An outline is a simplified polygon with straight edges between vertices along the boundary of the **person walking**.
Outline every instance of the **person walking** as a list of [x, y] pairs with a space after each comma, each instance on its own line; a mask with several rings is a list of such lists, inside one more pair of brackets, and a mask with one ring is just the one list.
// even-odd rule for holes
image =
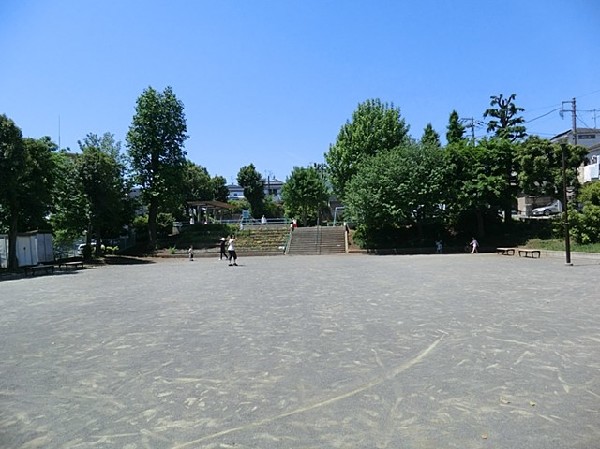
[[237, 261], [237, 255], [235, 249], [235, 236], [231, 235], [228, 242], [228, 246], [227, 248], [229, 255], [229, 266], [237, 266], [236, 259]]
[[226, 239], [222, 237], [220, 240], [220, 244], [219, 245], [220, 249], [219, 260], [223, 260], [223, 257], [225, 257], [225, 260], [229, 260], [229, 257], [226, 251]]
[[479, 244], [477, 240], [473, 236], [471, 243], [470, 242], [471, 248], [471, 253], [478, 253], [478, 248]]

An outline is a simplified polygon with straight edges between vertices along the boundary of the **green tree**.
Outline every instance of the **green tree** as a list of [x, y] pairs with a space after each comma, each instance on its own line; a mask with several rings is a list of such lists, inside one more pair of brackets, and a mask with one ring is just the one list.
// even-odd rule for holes
[[54, 176], [55, 180], [52, 191], [52, 211], [50, 216], [55, 242], [58, 246], [69, 246], [73, 240], [81, 236], [82, 232], [87, 229], [88, 223], [88, 209], [89, 205], [84, 193], [78, 166], [76, 160], [80, 155], [62, 150], [53, 154]]
[[[180, 199], [183, 182], [185, 162], [184, 142], [187, 138], [187, 128], [182, 101], [178, 100], [169, 86], [161, 94], [149, 86], [137, 100], [136, 111], [127, 135], [127, 145], [136, 184], [142, 187], [142, 198], [148, 206], [148, 221], [149, 245], [153, 250], [156, 246], [157, 232], [157, 216], [161, 205], [165, 208], [174, 202], [170, 198]], [[178, 203], [179, 209], [182, 210], [182, 204]]]
[[21, 131], [12, 120], [5, 115], [0, 115], [0, 228], [8, 232], [9, 242], [9, 255], [8, 266], [12, 271], [18, 267], [16, 244], [17, 235], [20, 230], [28, 230], [46, 228], [48, 223], [47, 217], [51, 209], [51, 192], [53, 180], [53, 161], [52, 154], [56, 147], [49, 138], [34, 139], [22, 137]]
[[128, 204], [127, 185], [123, 176], [125, 169], [120, 162], [120, 142], [115, 142], [112, 134], [106, 133], [102, 139], [93, 134], [88, 134], [84, 140], [79, 142], [81, 153], [77, 158], [76, 162], [83, 192], [86, 202], [85, 214], [87, 219], [87, 243], [89, 244], [93, 234], [96, 238], [96, 254], [100, 254], [102, 236], [119, 234], [122, 227], [129, 222], [131, 217], [129, 213], [131, 209]]
[[477, 233], [482, 239], [486, 234], [486, 219], [499, 220], [498, 211], [503, 209], [512, 202], [512, 196], [506, 180], [506, 165], [510, 158], [510, 143], [502, 139], [485, 139], [472, 146], [466, 140], [447, 146], [445, 156], [445, 162], [449, 168], [452, 182], [448, 184], [448, 199], [446, 203], [452, 220], [457, 223], [466, 219], [467, 223], [473, 222], [472, 232]]
[[420, 142], [423, 146], [427, 146], [435, 148], [441, 148], [440, 136], [433, 128], [432, 123], [427, 123], [426, 127], [425, 127], [423, 135], [421, 138]]
[[213, 196], [214, 200], [223, 202], [227, 202], [229, 194], [229, 191], [226, 185], [227, 185], [226, 179], [222, 176], [217, 175], [211, 178], [211, 182], [213, 191]]
[[460, 122], [459, 116], [457, 111], [453, 110], [449, 117], [449, 122], [447, 127], [446, 138], [448, 145], [458, 143], [464, 140], [465, 128]]
[[48, 217], [52, 208], [52, 188], [55, 181], [53, 155], [57, 147], [48, 136], [38, 139], [24, 138], [23, 143], [26, 156], [26, 169], [20, 188], [21, 205], [20, 224], [25, 229], [47, 229], [49, 224]]
[[441, 206], [445, 201], [447, 186], [446, 164], [440, 163], [441, 156], [440, 151], [429, 146], [406, 144], [394, 150], [379, 154], [365, 162], [360, 168], [356, 176], [348, 183], [347, 190], [346, 214], [353, 222], [358, 224], [363, 241], [368, 244], [379, 245], [377, 240], [381, 230], [387, 230], [386, 235], [392, 235], [396, 231], [401, 231], [411, 228], [416, 229], [418, 238], [423, 236], [423, 225], [441, 225], [443, 221], [443, 210]]
[[319, 218], [321, 210], [326, 206], [329, 195], [325, 183], [316, 168], [312, 167], [294, 167], [290, 176], [286, 180], [282, 188], [282, 198], [286, 215], [290, 217], [299, 217], [304, 226], [308, 225], [309, 221], [313, 222], [317, 222]]
[[330, 146], [329, 150], [324, 156], [328, 166], [329, 179], [332, 184], [334, 191], [340, 198], [344, 199], [346, 184], [352, 179], [359, 169], [362, 163], [378, 153], [393, 149], [409, 141], [409, 127], [401, 117], [400, 110], [377, 99], [372, 99], [361, 103], [353, 113], [351, 121], [347, 121], [341, 128], [337, 137], [336, 143]]
[[255, 168], [253, 164], [241, 168], [237, 176], [237, 181], [240, 186], [244, 188], [244, 195], [249, 203], [252, 216], [256, 218], [260, 217], [263, 213], [264, 192], [263, 179], [260, 173]]
[[516, 106], [514, 102], [516, 98], [516, 94], [512, 94], [507, 98], [503, 98], [502, 94], [495, 96], [491, 96], [490, 107], [483, 114], [484, 118], [492, 117], [487, 124], [487, 132], [493, 132], [496, 137], [507, 139], [511, 141], [522, 139], [527, 135], [526, 132], [525, 121], [523, 117], [519, 115], [524, 109]]
[[13, 121], [3, 114], [0, 118], [0, 180], [0, 206], [3, 213], [3, 222], [8, 231], [9, 243], [8, 254], [9, 252], [8, 268], [12, 270], [16, 269], [18, 265], [16, 247], [16, 240], [18, 231], [19, 217], [21, 209], [21, 187], [26, 169], [26, 163], [27, 159], [23, 143], [22, 132]]
[[[519, 188], [526, 194], [534, 196], [547, 195], [557, 197], [562, 191], [562, 148], [560, 144], [535, 136], [531, 136], [516, 146], [515, 163]], [[583, 162], [588, 151], [585, 147], [565, 145], [565, 162], [568, 185], [576, 188], [580, 185], [577, 179], [577, 169]]]
[[600, 182], [591, 182], [582, 186], [578, 196], [578, 200], [580, 204], [580, 211], [569, 210], [570, 226], [571, 234], [578, 243], [583, 244], [600, 243]]
[[214, 196], [214, 187], [210, 176], [206, 168], [196, 164], [189, 160], [186, 160], [184, 187], [186, 201], [213, 200]]

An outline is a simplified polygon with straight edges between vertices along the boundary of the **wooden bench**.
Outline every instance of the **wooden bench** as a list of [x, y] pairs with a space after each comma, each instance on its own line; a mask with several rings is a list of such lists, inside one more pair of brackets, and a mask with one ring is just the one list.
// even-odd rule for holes
[[498, 254], [505, 255], [511, 255], [511, 256], [515, 254], [515, 248], [504, 248], [500, 247], [496, 249]]
[[33, 277], [34, 276], [39, 272], [43, 272], [42, 271], [46, 274], [50, 273], [51, 275], [54, 271], [54, 265], [48, 265], [40, 264], [40, 265], [24, 267], [24, 272], [26, 276], [30, 273]]
[[68, 262], [63, 262], [59, 263], [59, 269], [64, 269], [71, 269], [75, 270], [84, 266], [82, 261], [70, 261]]
[[519, 256], [529, 257], [534, 258], [540, 258], [541, 254], [541, 251], [539, 250], [523, 249], [519, 249], [518, 252]]

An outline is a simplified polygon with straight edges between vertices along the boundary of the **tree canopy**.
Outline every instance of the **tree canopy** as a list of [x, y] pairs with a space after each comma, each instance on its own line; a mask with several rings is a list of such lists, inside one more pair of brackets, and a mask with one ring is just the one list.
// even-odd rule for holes
[[262, 176], [256, 169], [252, 163], [247, 166], [245, 166], [240, 169], [237, 176], [237, 181], [240, 186], [244, 188], [244, 194], [250, 206], [252, 216], [256, 218], [260, 217], [263, 213], [264, 189]]
[[427, 123], [426, 127], [425, 127], [423, 135], [421, 138], [420, 142], [423, 146], [427, 146], [437, 148], [441, 147], [440, 135], [435, 131], [431, 123]]
[[[157, 230], [156, 226], [159, 206], [166, 207], [173, 204], [172, 198], [176, 199], [175, 203], [181, 199], [181, 188], [183, 184], [185, 161], [184, 143], [187, 138], [187, 127], [183, 104], [174, 94], [170, 86], [161, 93], [149, 86], [137, 100], [136, 111], [127, 135], [128, 152], [135, 182], [142, 187], [142, 196], [148, 207], [149, 244], [152, 249], [156, 247]], [[180, 209], [184, 206], [179, 204]]]
[[35, 229], [46, 228], [47, 217], [51, 209], [51, 191], [54, 180], [52, 166], [52, 153], [56, 148], [49, 138], [34, 139], [22, 137], [22, 133], [19, 127], [5, 115], [0, 115], [0, 212], [0, 228], [8, 231], [9, 243], [9, 256], [8, 265], [9, 269], [15, 269], [18, 263], [17, 259], [16, 244], [17, 233], [23, 229]]
[[293, 171], [284, 184], [282, 190], [282, 197], [286, 215], [290, 217], [298, 217], [303, 225], [307, 226], [310, 222], [315, 223], [319, 222], [320, 214], [321, 210], [327, 205], [328, 195], [328, 191], [324, 181], [319, 172], [314, 166], [309, 167], [294, 167]]
[[518, 115], [525, 110], [517, 106], [514, 102], [516, 98], [516, 94], [511, 94], [508, 98], [504, 98], [502, 94], [491, 96], [490, 107], [484, 113], [484, 118], [492, 117], [487, 124], [487, 131], [495, 133], [495, 136], [513, 141], [524, 138], [527, 134], [526, 133], [525, 121], [523, 117]]
[[121, 228], [130, 221], [130, 210], [127, 193], [128, 187], [123, 176], [125, 169], [121, 163], [120, 142], [115, 142], [112, 134], [106, 133], [102, 138], [90, 133], [84, 140], [79, 142], [81, 153], [76, 160], [77, 169], [86, 203], [84, 210], [87, 222], [87, 241], [89, 242], [93, 234], [96, 238], [97, 252], [100, 248], [102, 237], [109, 235], [119, 235]]
[[464, 140], [465, 128], [460, 122], [458, 112], [454, 109], [449, 116], [449, 122], [447, 126], [446, 139], [448, 144], [452, 144], [457, 143]]
[[357, 108], [352, 115], [352, 120], [345, 123], [340, 130], [335, 144], [331, 145], [325, 156], [329, 177], [335, 193], [344, 199], [346, 184], [352, 179], [359, 169], [361, 164], [369, 158], [379, 153], [396, 148], [409, 140], [409, 127], [401, 116], [399, 109], [392, 104], [383, 103], [378, 99], [371, 99], [359, 104]]

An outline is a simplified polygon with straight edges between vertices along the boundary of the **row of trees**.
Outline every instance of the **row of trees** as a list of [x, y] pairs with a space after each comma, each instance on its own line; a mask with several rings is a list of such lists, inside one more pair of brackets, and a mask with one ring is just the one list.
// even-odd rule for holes
[[[369, 246], [381, 245], [380, 236], [390, 239], [392, 235], [421, 239], [425, 237], [456, 234], [459, 229], [485, 237], [487, 223], [498, 221], [500, 211], [504, 211], [504, 223], [510, 223], [510, 211], [515, 207], [517, 193], [556, 196], [561, 190], [562, 146], [537, 137], [527, 137], [523, 118], [518, 115], [523, 109], [514, 105], [515, 95], [505, 98], [500, 95], [491, 97], [490, 108], [484, 112], [484, 117], [489, 117], [488, 130], [493, 136], [476, 141], [467, 138], [456, 110], [450, 114], [446, 135], [447, 145], [442, 146], [438, 135], [428, 123], [420, 140], [410, 138], [409, 129], [398, 108], [375, 99], [360, 104], [348, 122], [341, 127], [337, 140], [325, 155], [332, 188], [346, 206], [346, 218], [358, 224], [358, 236]], [[566, 145], [567, 178], [570, 186], [577, 188], [576, 168], [582, 163], [587, 152], [585, 148]]]
[[[476, 141], [465, 136], [465, 128], [455, 110], [450, 114], [446, 135], [447, 144], [443, 147], [438, 134], [429, 123], [418, 140], [411, 137], [407, 125], [398, 108], [374, 99], [359, 104], [351, 119], [342, 126], [336, 141], [325, 155], [326, 164], [294, 168], [283, 187], [284, 213], [305, 223], [318, 220], [332, 190], [346, 206], [347, 218], [359, 225], [359, 234], [367, 245], [377, 245], [378, 237], [413, 232], [418, 238], [463, 229], [485, 235], [486, 224], [497, 219], [501, 209], [507, 222], [517, 193], [555, 195], [561, 184], [560, 168], [563, 148], [544, 139], [528, 136], [514, 94], [506, 98], [501, 95], [491, 97], [490, 107], [484, 113], [491, 137]], [[59, 149], [49, 138], [36, 139], [24, 138], [16, 124], [3, 114], [0, 119], [0, 231], [9, 232], [11, 267], [16, 265], [14, 246], [18, 230], [52, 228], [58, 241], [69, 241], [87, 231], [88, 241], [94, 235], [99, 246], [102, 236], [113, 236], [133, 220], [134, 210], [143, 206], [147, 211], [148, 239], [150, 248], [156, 247], [158, 221], [161, 214], [171, 220], [184, 218], [186, 201], [201, 199], [227, 201], [226, 180], [220, 176], [211, 177], [206, 169], [188, 160], [184, 150], [187, 128], [183, 105], [170, 88], [159, 92], [150, 87], [137, 100], [136, 109], [127, 137], [127, 153], [123, 154], [120, 145], [109, 132], [101, 136], [89, 134], [79, 143], [79, 154]], [[264, 181], [252, 163], [241, 168], [237, 177], [254, 217], [278, 215], [277, 206], [264, 195]], [[570, 184], [577, 188], [576, 171], [586, 153], [585, 149], [568, 145], [565, 150]], [[128, 194], [134, 185], [141, 188], [141, 201], [137, 205]], [[587, 210], [596, 211], [596, 195], [588, 194]], [[592, 226], [595, 218], [575, 217], [574, 222]]]
[[[188, 160], [183, 146], [186, 138], [186, 123], [183, 105], [168, 87], [161, 93], [151, 87], [144, 91], [137, 101], [136, 111], [127, 135], [127, 152], [122, 154], [121, 145], [110, 132], [100, 136], [89, 134], [78, 143], [80, 152], [76, 153], [60, 149], [48, 138], [36, 139], [24, 138], [19, 127], [5, 115], [0, 115], [0, 232], [7, 232], [9, 236], [9, 265], [11, 269], [17, 266], [16, 238], [19, 231], [52, 228], [56, 242], [70, 242], [85, 233], [89, 243], [94, 236], [99, 248], [103, 237], [120, 235], [125, 225], [132, 225], [135, 209], [147, 209], [148, 238], [150, 248], [156, 247], [158, 214], [181, 218], [185, 212], [186, 201], [201, 199], [226, 201], [228, 194], [225, 177], [217, 176], [211, 177], [206, 169]], [[139, 186], [142, 194], [139, 202], [132, 198], [130, 192], [134, 186]]]

